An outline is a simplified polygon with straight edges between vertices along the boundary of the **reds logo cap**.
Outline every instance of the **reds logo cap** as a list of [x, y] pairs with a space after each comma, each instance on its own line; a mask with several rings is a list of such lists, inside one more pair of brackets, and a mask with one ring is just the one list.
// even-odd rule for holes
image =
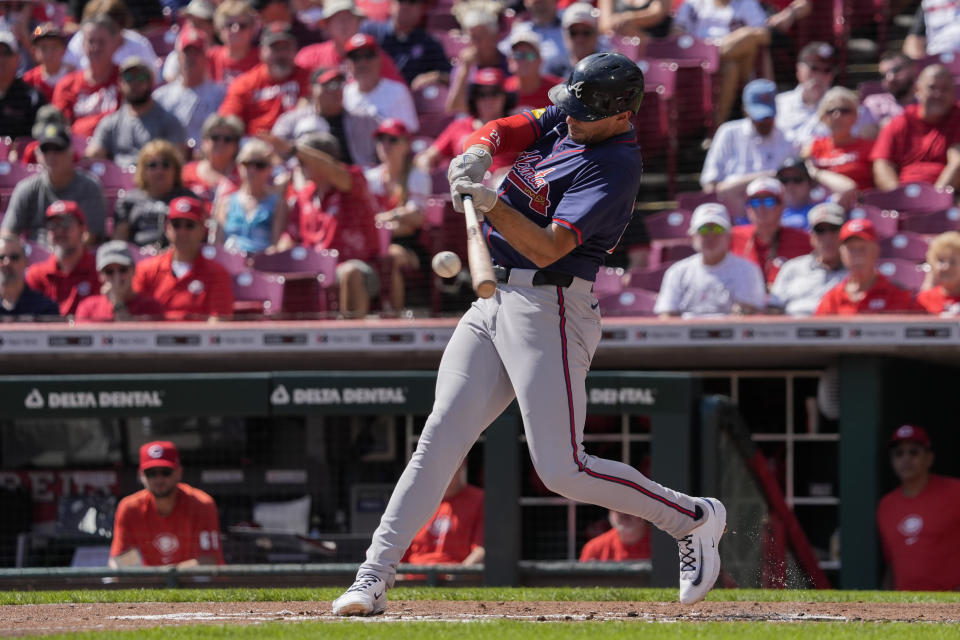
[[471, 84], [479, 86], [483, 86], [502, 87], [505, 80], [505, 76], [501, 70], [496, 68], [489, 67], [477, 70], [472, 80]]
[[873, 224], [870, 220], [857, 218], [846, 222], [841, 229], [840, 234], [840, 239], [841, 243], [846, 241], [851, 238], [858, 238], [875, 243], [878, 241], [877, 233]]
[[920, 445], [926, 448], [930, 448], [931, 442], [927, 433], [922, 427], [911, 425], [902, 425], [895, 430], [890, 439], [889, 446], [893, 447], [902, 442], [912, 442]]
[[401, 138], [409, 137], [409, 131], [403, 122], [395, 118], [387, 118], [382, 121], [374, 133], [374, 137], [377, 137], [381, 135], [387, 135]]
[[46, 219], [62, 216], [71, 216], [77, 220], [82, 226], [85, 226], [85, 217], [79, 206], [75, 201], [65, 200], [59, 200], [52, 203], [47, 209], [45, 215]]
[[173, 199], [170, 204], [168, 214], [168, 219], [172, 220], [177, 219], [186, 219], [194, 221], [200, 224], [204, 223], [206, 216], [206, 205], [198, 199], [190, 196], [184, 196]]
[[169, 441], [154, 441], [142, 445], [140, 449], [140, 470], [143, 471], [151, 468], [160, 467], [176, 468], [180, 465], [180, 461], [178, 451], [175, 445]]
[[352, 52], [364, 49], [371, 49], [376, 50], [378, 47], [376, 39], [370, 35], [362, 33], [356, 33], [349, 39], [344, 47], [344, 52], [348, 57]]

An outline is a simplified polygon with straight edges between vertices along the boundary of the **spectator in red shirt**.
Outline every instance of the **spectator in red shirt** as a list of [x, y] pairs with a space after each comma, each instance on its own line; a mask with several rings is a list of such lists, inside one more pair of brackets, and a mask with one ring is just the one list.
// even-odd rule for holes
[[228, 86], [235, 78], [252, 69], [260, 62], [259, 49], [253, 44], [258, 26], [258, 17], [256, 13], [245, 0], [225, 0], [217, 8], [214, 15], [214, 25], [222, 45], [211, 47], [206, 54], [210, 65], [210, 76], [212, 81]]
[[874, 181], [877, 188], [886, 191], [911, 182], [925, 182], [940, 187], [960, 188], [960, 111], [955, 102], [953, 75], [941, 64], [927, 66], [920, 74], [916, 83], [917, 104], [906, 106], [902, 114], [894, 118], [881, 130], [872, 152]]
[[484, 538], [484, 493], [482, 489], [468, 483], [466, 465], [462, 464], [449, 483], [439, 507], [433, 516], [417, 533], [403, 557], [402, 562], [417, 564], [453, 564], [472, 565], [482, 563], [485, 557]]
[[928, 313], [953, 316], [960, 314], [960, 232], [950, 231], [941, 234], [934, 238], [928, 249], [926, 260], [931, 270], [932, 286], [918, 293], [917, 301]]
[[96, 255], [96, 265], [101, 285], [100, 294], [87, 297], [79, 304], [75, 320], [92, 322], [125, 321], [141, 318], [163, 319], [164, 308], [154, 299], [134, 292], [132, 286], [134, 267], [134, 261], [128, 244], [122, 241], [114, 240], [105, 243], [98, 248]]
[[517, 31], [510, 36], [511, 55], [508, 63], [511, 74], [503, 85], [506, 91], [515, 95], [517, 107], [531, 109], [544, 108], [552, 104], [548, 96], [549, 89], [562, 82], [562, 78], [541, 72], [542, 60], [540, 52], [541, 39], [539, 35], [532, 31]]
[[261, 63], [232, 82], [219, 112], [223, 115], [235, 115], [247, 123], [247, 134], [252, 135], [263, 132], [268, 133], [281, 114], [293, 108], [301, 97], [309, 96], [309, 72], [293, 63], [296, 50], [296, 40], [286, 23], [271, 23], [265, 27], [261, 36], [260, 57]]
[[121, 31], [116, 22], [106, 14], [97, 14], [85, 20], [81, 28], [84, 35], [83, 49], [90, 63], [86, 68], [69, 73], [58, 82], [54, 90], [53, 104], [61, 109], [72, 125], [73, 134], [91, 136], [97, 124], [104, 116], [117, 110], [120, 104], [119, 83], [119, 71], [112, 58], [122, 41]]
[[373, 299], [380, 294], [380, 281], [376, 270], [370, 265], [379, 252], [379, 239], [375, 225], [375, 208], [362, 169], [354, 165], [346, 165], [340, 161], [339, 143], [331, 133], [315, 132], [305, 136], [296, 142], [296, 152], [306, 183], [296, 194], [295, 203], [290, 211], [288, 229], [278, 244], [278, 250], [285, 250], [298, 243], [316, 249], [337, 249], [339, 256], [336, 278], [339, 286], [340, 312], [351, 316], [362, 316], [368, 313]]
[[41, 92], [48, 102], [52, 101], [55, 86], [59, 80], [73, 69], [62, 63], [66, 49], [66, 38], [58, 26], [52, 23], [43, 23], [35, 28], [32, 35], [33, 55], [38, 64], [23, 74], [23, 80]]
[[[809, 159], [813, 168], [812, 177], [823, 184], [835, 181], [834, 176], [842, 176], [853, 181], [857, 189], [863, 191], [874, 187], [871, 156], [874, 140], [856, 137], [852, 133], [853, 126], [856, 121], [859, 101], [856, 93], [844, 87], [833, 87], [826, 92], [818, 107], [818, 119], [830, 128], [830, 136], [816, 137], [802, 154]], [[830, 186], [832, 191], [839, 191], [835, 186]]]
[[841, 229], [840, 236], [841, 245], [840, 252], [842, 262], [848, 273], [847, 277], [824, 295], [814, 315], [849, 315], [878, 313], [912, 312], [920, 309], [914, 300], [913, 294], [891, 282], [876, 270], [876, 266], [879, 250], [877, 235], [873, 225], [868, 219], [853, 219], [846, 222]]
[[620, 561], [650, 558], [650, 545], [649, 524], [641, 518], [628, 514], [610, 510], [608, 516], [611, 527], [608, 531], [589, 540], [583, 547], [579, 560], [580, 562], [599, 561]]
[[27, 272], [27, 285], [58, 303], [61, 315], [74, 315], [81, 300], [99, 291], [99, 282], [93, 253], [87, 249], [87, 234], [85, 217], [76, 202], [59, 200], [48, 207], [45, 213], [47, 236], [54, 251], [47, 260], [32, 265]]
[[877, 509], [877, 525], [888, 568], [885, 584], [899, 590], [924, 591], [960, 589], [960, 547], [956, 544], [960, 531], [960, 480], [931, 473], [934, 457], [930, 439], [924, 428], [904, 424], [896, 430], [890, 440], [890, 463], [901, 485], [880, 499]]
[[731, 251], [735, 254], [751, 260], [761, 268], [768, 287], [773, 283], [780, 268], [787, 260], [809, 253], [811, 248], [808, 234], [800, 229], [781, 226], [781, 219], [784, 208], [784, 192], [782, 184], [776, 178], [763, 177], [753, 180], [747, 187], [747, 214], [751, 224], [735, 226], [732, 231]]
[[[323, 17], [319, 23], [329, 40], [303, 47], [297, 54], [295, 60], [296, 64], [311, 71], [321, 68], [343, 68], [345, 64], [345, 47], [350, 38], [359, 32], [360, 26], [366, 16], [356, 6], [353, 0], [325, 0], [323, 10]], [[378, 49], [382, 76], [401, 83], [406, 82], [390, 56], [381, 49]]]
[[202, 255], [201, 250], [207, 231], [205, 224], [207, 213], [205, 204], [190, 195], [171, 200], [164, 230], [172, 248], [157, 256], [144, 260], [137, 265], [133, 285], [134, 290], [143, 295], [153, 297], [164, 307], [166, 320], [216, 319], [232, 316], [234, 302], [231, 277], [224, 267]]
[[240, 180], [236, 160], [239, 150], [239, 142], [244, 132], [244, 123], [235, 116], [225, 116], [213, 112], [205, 119], [201, 132], [200, 158], [184, 165], [181, 173], [183, 185], [194, 192], [203, 200], [212, 201], [221, 189], [224, 193], [234, 190], [239, 184]]
[[224, 564], [220, 540], [220, 527], [216, 504], [208, 494], [181, 481], [183, 473], [178, 452], [174, 444], [168, 440], [145, 443], [140, 449], [139, 479], [144, 489], [121, 500], [117, 508], [109, 561], [110, 567], [175, 565], [186, 567], [202, 564]]

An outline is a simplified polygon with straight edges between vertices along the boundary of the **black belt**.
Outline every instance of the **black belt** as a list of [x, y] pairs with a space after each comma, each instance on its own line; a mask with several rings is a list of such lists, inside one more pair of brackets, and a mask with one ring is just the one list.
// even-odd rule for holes
[[[573, 282], [574, 276], [568, 274], [544, 270], [537, 270], [532, 279], [532, 285], [538, 286], [543, 285], [566, 287], [570, 286]], [[498, 265], [493, 265], [493, 272], [498, 282], [508, 282], [512, 267], [506, 267]]]

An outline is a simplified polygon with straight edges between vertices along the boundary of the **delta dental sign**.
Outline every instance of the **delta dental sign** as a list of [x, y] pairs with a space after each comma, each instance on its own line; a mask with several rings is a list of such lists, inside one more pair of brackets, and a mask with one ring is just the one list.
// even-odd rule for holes
[[156, 390], [131, 390], [89, 391], [47, 391], [45, 394], [35, 387], [29, 391], [24, 400], [24, 408], [32, 410], [80, 409], [158, 409], [163, 408], [163, 392]]

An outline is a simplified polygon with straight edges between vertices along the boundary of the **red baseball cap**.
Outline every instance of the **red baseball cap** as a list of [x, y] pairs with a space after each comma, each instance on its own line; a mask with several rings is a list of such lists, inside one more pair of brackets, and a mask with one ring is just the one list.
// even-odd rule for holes
[[314, 71], [312, 75], [312, 83], [322, 85], [336, 79], [342, 79], [345, 77], [343, 72], [337, 68], [333, 68], [321, 67]]
[[470, 84], [481, 86], [496, 86], [502, 88], [505, 80], [504, 74], [500, 69], [488, 67], [477, 70]]
[[892, 434], [889, 444], [892, 447], [902, 442], [912, 442], [928, 448], [932, 445], [927, 433], [922, 427], [911, 425], [902, 425]]
[[391, 135], [397, 137], [409, 137], [409, 131], [403, 122], [395, 118], [387, 118], [382, 121], [374, 133], [374, 137], [381, 135]]
[[191, 46], [198, 46], [206, 50], [208, 43], [207, 38], [205, 33], [197, 29], [191, 25], [189, 25], [182, 29], [177, 39], [176, 45], [177, 51], [182, 51]]
[[878, 237], [874, 226], [870, 220], [857, 218], [849, 220], [842, 226], [839, 237], [841, 243], [851, 238], [856, 237], [874, 243], [878, 242]]
[[344, 52], [346, 56], [353, 52], [362, 49], [369, 48], [377, 50], [378, 46], [377, 41], [373, 36], [362, 33], [356, 33], [350, 38], [344, 46]]
[[172, 200], [169, 207], [168, 220], [181, 219], [185, 219], [192, 220], [202, 225], [206, 218], [206, 205], [195, 197], [183, 196]]
[[74, 217], [82, 226], [86, 225], [85, 217], [79, 206], [75, 201], [65, 200], [59, 200], [52, 203], [46, 210], [45, 217], [50, 218], [66, 215]]
[[140, 470], [144, 471], [151, 468], [160, 467], [175, 468], [180, 465], [180, 460], [177, 448], [171, 441], [154, 441], [142, 445], [140, 449]]

